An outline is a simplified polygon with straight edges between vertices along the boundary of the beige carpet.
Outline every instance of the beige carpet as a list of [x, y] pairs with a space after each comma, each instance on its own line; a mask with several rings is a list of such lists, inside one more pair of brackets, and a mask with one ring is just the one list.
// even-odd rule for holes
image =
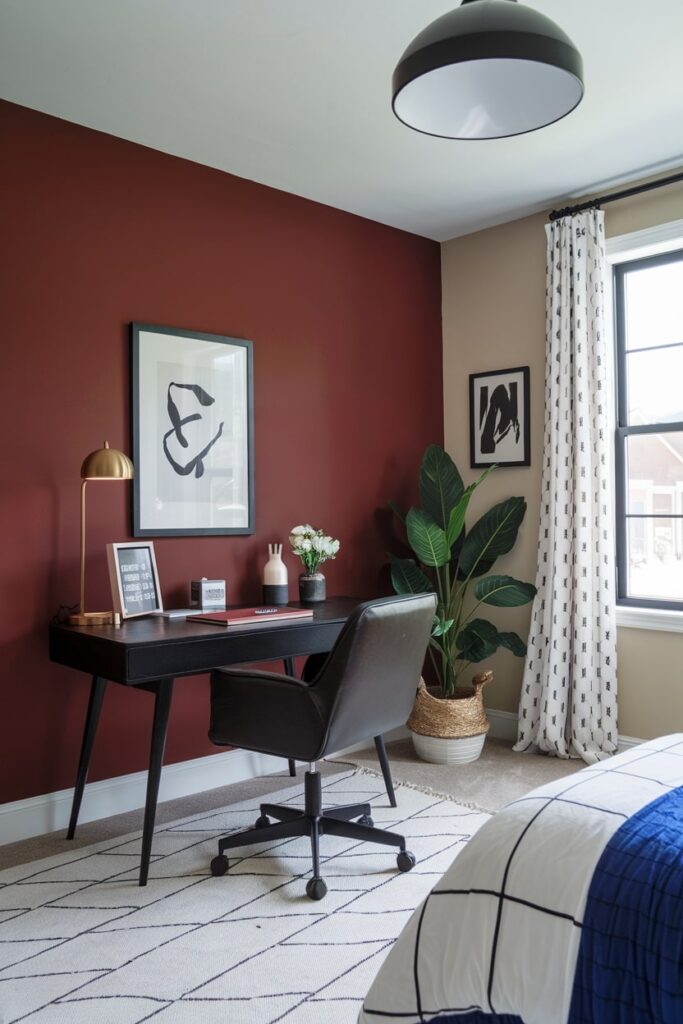
[[[576, 771], [583, 765], [581, 761], [565, 761], [538, 755], [514, 754], [510, 743], [488, 738], [480, 760], [464, 766], [445, 766], [428, 764], [416, 759], [410, 739], [388, 744], [387, 751], [395, 779], [448, 796], [457, 801], [474, 805], [488, 811], [495, 811], [517, 797], [540, 785]], [[62, 831], [11, 844], [0, 846], [0, 870], [127, 834], [141, 827], [142, 809], [78, 826], [75, 840], [67, 842]], [[222, 787], [159, 805], [156, 820], [158, 826], [185, 817], [253, 798], [259, 799], [281, 788], [288, 777], [285, 765], [282, 773]], [[344, 757], [343, 763], [379, 770], [374, 747]], [[320, 768], [325, 775], [339, 771], [339, 762], [321, 763]]]
[[[513, 800], [539, 786], [577, 771], [584, 766], [582, 761], [576, 760], [571, 761], [539, 755], [513, 753], [510, 743], [501, 740], [487, 739], [481, 757], [476, 761], [462, 766], [448, 766], [429, 764], [416, 758], [410, 738], [389, 744], [388, 753], [394, 778], [422, 788], [432, 789], [462, 803], [471, 803], [490, 812], [496, 811]], [[349, 755], [349, 760], [363, 767], [378, 768], [374, 748]]]

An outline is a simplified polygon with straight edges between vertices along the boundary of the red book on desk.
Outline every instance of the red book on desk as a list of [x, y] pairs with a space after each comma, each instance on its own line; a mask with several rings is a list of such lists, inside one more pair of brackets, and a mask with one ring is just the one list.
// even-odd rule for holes
[[233, 626], [255, 623], [292, 619], [309, 618], [313, 617], [313, 609], [294, 609], [286, 607], [260, 606], [255, 607], [232, 609], [225, 611], [217, 611], [189, 616], [186, 621], [193, 621], [216, 625]]

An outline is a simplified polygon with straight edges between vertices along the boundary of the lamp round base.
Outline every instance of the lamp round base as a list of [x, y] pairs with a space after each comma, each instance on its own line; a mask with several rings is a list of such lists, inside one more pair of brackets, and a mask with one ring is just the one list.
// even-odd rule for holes
[[81, 613], [69, 615], [68, 619], [68, 623], [72, 625], [101, 625], [113, 623], [113, 611], [99, 612]]

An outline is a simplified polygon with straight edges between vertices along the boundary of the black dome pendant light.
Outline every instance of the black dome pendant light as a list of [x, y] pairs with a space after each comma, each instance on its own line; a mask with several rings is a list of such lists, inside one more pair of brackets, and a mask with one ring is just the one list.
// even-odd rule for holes
[[571, 40], [550, 18], [515, 0], [462, 0], [461, 6], [435, 20], [416, 37], [404, 52], [392, 76], [392, 107], [397, 117], [406, 125], [425, 134], [455, 139], [488, 139], [512, 136], [536, 130], [563, 118], [579, 104], [584, 93], [582, 57]]

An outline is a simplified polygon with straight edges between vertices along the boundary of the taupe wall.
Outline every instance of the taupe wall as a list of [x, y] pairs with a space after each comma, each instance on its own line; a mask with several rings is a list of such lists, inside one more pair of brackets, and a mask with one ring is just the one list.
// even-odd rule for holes
[[[529, 364], [531, 377], [531, 468], [499, 469], [487, 481], [472, 508], [473, 515], [508, 495], [524, 495], [529, 507], [515, 550], [497, 563], [497, 568], [533, 583], [535, 576], [543, 432], [545, 321], [545, 214], [519, 220], [444, 243], [442, 250], [442, 300], [443, 304], [445, 444], [468, 483], [478, 472], [469, 468], [468, 374]], [[618, 672], [621, 733], [646, 738], [683, 729], [683, 634], [621, 628], [618, 635]], [[606, 236], [620, 235], [683, 217], [683, 186], [674, 186], [605, 206]], [[522, 674], [522, 661], [503, 651], [493, 659], [494, 681], [487, 690], [488, 706], [516, 713]], [[495, 617], [501, 627], [517, 630], [526, 640], [531, 607], [500, 612]]]

